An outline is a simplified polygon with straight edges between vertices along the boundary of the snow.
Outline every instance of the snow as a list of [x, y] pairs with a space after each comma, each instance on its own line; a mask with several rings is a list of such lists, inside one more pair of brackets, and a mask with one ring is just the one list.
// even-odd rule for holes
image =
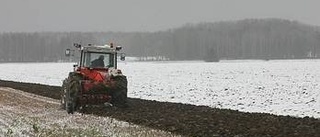
[[[216, 63], [208, 63], [199, 61], [185, 62], [120, 62], [119, 67], [128, 78], [129, 82], [128, 89], [128, 95], [129, 97], [160, 101], [177, 102], [198, 105], [237, 110], [245, 112], [258, 112], [269, 113], [279, 115], [288, 115], [298, 117], [303, 117], [307, 116], [311, 117], [320, 118], [320, 70], [320, 60], [274, 60], [270, 61], [250, 60], [242, 60], [238, 61], [223, 61]], [[0, 65], [1, 70], [0, 75], [0, 79], [36, 83], [61, 86], [63, 80], [73, 68], [72, 67], [73, 63], [7, 63]]]
[[58, 100], [48, 98], [13, 89], [0, 87], [0, 136], [15, 136], [19, 137], [28, 136], [32, 137], [39, 136], [102, 136], [115, 137], [119, 136], [123, 137], [142, 136], [171, 136], [169, 137], [180, 136], [166, 132], [136, 125], [126, 122], [119, 121], [115, 119], [107, 117], [103, 117], [87, 114], [76, 113], [72, 115], [67, 114], [65, 110], [60, 109], [59, 102]]

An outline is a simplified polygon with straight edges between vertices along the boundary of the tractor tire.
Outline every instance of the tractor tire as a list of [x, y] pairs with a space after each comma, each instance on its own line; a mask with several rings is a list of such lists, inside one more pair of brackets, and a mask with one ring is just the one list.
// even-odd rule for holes
[[67, 90], [65, 102], [65, 106], [68, 113], [69, 114], [73, 114], [77, 109], [79, 107], [77, 103], [78, 97], [78, 93], [80, 92], [81, 88], [80, 81], [82, 78], [78, 75], [69, 75], [68, 85]]
[[127, 80], [126, 76], [118, 76], [113, 79], [116, 81], [116, 85], [114, 91], [112, 93], [112, 100], [111, 102], [114, 106], [122, 108], [128, 107], [127, 100]]

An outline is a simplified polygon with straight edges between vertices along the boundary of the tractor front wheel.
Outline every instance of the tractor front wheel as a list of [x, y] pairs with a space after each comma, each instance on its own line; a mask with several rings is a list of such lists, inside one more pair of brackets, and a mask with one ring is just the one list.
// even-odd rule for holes
[[111, 102], [114, 106], [119, 107], [123, 107], [121, 108], [128, 107], [127, 100], [127, 80], [126, 76], [118, 76], [113, 79], [117, 82], [116, 83], [115, 89], [112, 93], [112, 100]]
[[64, 85], [65, 85], [63, 89], [64, 93], [61, 100], [61, 104], [65, 106], [64, 107], [68, 113], [68, 114], [72, 114], [77, 110], [78, 106], [77, 102], [79, 91], [80, 93], [81, 87], [80, 83], [81, 77], [81, 76], [72, 73], [68, 75], [70, 76], [69, 77], [66, 81]]

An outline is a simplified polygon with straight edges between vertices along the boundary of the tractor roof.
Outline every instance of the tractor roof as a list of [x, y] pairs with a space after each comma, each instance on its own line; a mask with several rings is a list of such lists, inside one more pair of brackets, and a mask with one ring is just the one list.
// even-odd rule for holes
[[81, 50], [91, 52], [116, 52], [116, 48], [114, 47], [109, 46], [111, 45], [91, 45], [87, 46], [83, 46], [82, 45]]

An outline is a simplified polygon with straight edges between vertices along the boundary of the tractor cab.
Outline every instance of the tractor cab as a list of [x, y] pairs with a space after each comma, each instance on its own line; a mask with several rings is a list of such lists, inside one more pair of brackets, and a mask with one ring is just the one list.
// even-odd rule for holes
[[[93, 68], [113, 68], [117, 69], [117, 64], [118, 52], [123, 48], [120, 46], [116, 46], [115, 48], [111, 42], [110, 45], [102, 45], [104, 46], [97, 45], [93, 45], [89, 44], [88, 46], [82, 46], [78, 44], [75, 44], [73, 45], [79, 49], [81, 54], [80, 57], [79, 66], [77, 65], [78, 67]], [[125, 60], [125, 55], [126, 54], [122, 53], [120, 55], [120, 60]], [[70, 49], [67, 49], [66, 51], [66, 55], [69, 56], [70, 56], [71, 52]]]
[[98, 68], [107, 68], [116, 67], [116, 53], [100, 52], [84, 52], [84, 50], [81, 57], [80, 66], [81, 67]]
[[99, 46], [95, 45], [90, 45], [82, 47], [81, 48], [81, 54], [80, 67], [99, 68], [117, 68], [117, 53], [121, 48], [120, 46], [116, 47], [112, 46], [114, 45], [112, 44], [108, 45]]

